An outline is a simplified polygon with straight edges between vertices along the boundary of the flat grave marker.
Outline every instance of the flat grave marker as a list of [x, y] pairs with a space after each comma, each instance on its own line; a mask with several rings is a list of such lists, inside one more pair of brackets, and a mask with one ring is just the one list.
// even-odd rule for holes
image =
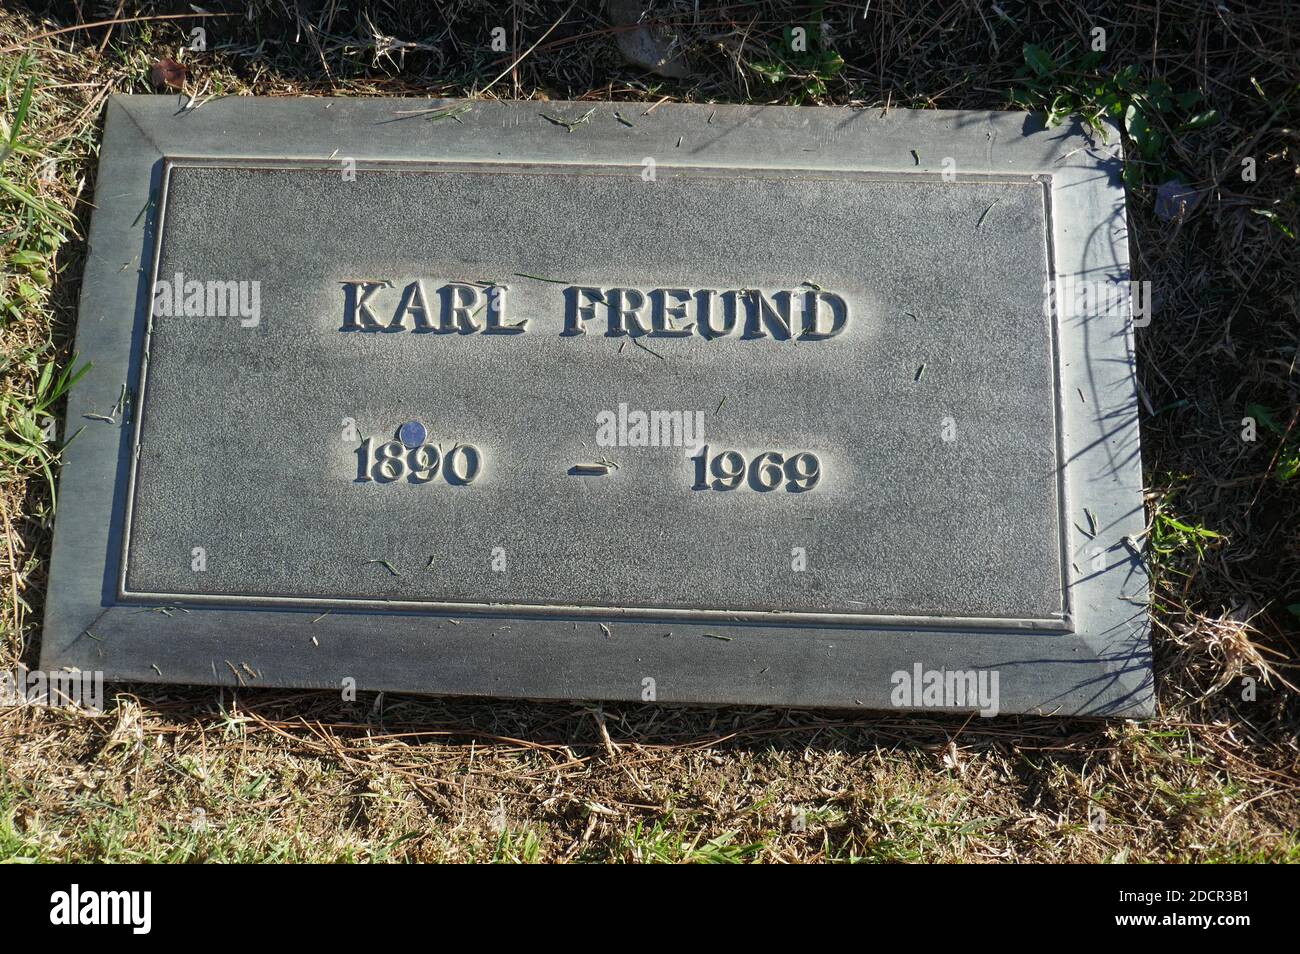
[[[1046, 130], [1027, 114], [663, 105], [627, 126], [609, 105], [432, 101], [415, 115], [408, 100], [230, 98], [182, 111], [173, 97], [114, 97], [109, 103], [77, 339], [78, 360], [94, 363], [72, 395], [41, 662], [128, 680], [383, 690], [500, 696], [1138, 716], [1153, 700], [1140, 537], [1144, 525], [1133, 369], [1131, 292], [1119, 147], [1075, 126]], [[554, 120], [593, 111], [579, 127]]]

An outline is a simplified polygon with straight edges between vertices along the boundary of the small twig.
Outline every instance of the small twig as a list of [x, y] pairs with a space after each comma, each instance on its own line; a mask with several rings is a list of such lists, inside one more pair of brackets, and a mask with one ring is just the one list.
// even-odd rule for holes
[[480, 94], [485, 93], [489, 90], [500, 80], [512, 71], [546, 39], [570, 13], [576, 4], [577, 0], [573, 0], [564, 12], [542, 35], [539, 39], [480, 91]]
[[577, 126], [590, 122], [590, 117], [595, 113], [595, 107], [593, 107], [576, 120], [570, 121], [559, 118], [545, 113], [540, 113], [541, 117], [554, 124], [565, 128], [571, 134]]
[[662, 361], [667, 361], [663, 356], [646, 346], [641, 344], [637, 338], [634, 335], [631, 339], [633, 344]]

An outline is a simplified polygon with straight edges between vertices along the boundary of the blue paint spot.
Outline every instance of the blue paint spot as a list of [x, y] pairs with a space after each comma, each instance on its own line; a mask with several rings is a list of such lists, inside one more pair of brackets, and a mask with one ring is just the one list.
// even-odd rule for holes
[[414, 449], [424, 444], [427, 436], [425, 427], [418, 421], [408, 421], [400, 426], [398, 430], [398, 437], [402, 444], [408, 448]]

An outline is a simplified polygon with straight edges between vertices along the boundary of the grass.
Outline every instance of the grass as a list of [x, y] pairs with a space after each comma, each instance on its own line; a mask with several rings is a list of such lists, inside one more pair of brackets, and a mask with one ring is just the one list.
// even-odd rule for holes
[[[109, 92], [150, 92], [150, 66], [163, 56], [184, 62], [191, 95], [408, 95], [628, 101], [627, 117], [659, 100], [836, 104], [875, 109], [1024, 107], [1116, 125], [1126, 145], [1134, 277], [1152, 281], [1159, 307], [1137, 339], [1148, 527], [1140, 542], [1151, 568], [1160, 716], [1144, 725], [1004, 717], [994, 721], [772, 710], [606, 706], [599, 721], [587, 706], [312, 693], [118, 685], [103, 716], [31, 707], [0, 708], [0, 861], [496, 861], [501, 862], [1300, 861], [1300, 708], [1294, 688], [1300, 613], [1300, 390], [1297, 386], [1300, 101], [1295, 72], [1298, 24], [1282, 0], [1230, 6], [1175, 2], [944, 4], [886, 0], [865, 4], [660, 3], [655, 10], [691, 63], [691, 77], [669, 81], [625, 63], [600, 4], [553, 5], [455, 0], [438, 6], [253, 3], [250, 18], [149, 19], [173, 9], [146, 2], [125, 4], [120, 24], [32, 39], [78, 22], [68, 4], [10, 4], [0, 11], [0, 392], [0, 669], [37, 660], [59, 448], [84, 422], [50, 433], [64, 393], [83, 368], [70, 351], [102, 110]], [[1157, 216], [1158, 188], [1176, 178], [1197, 197], [1180, 220]], [[207, 29], [207, 51], [186, 50], [191, 27]], [[493, 52], [491, 29], [503, 25], [511, 49]], [[576, 126], [586, 107], [547, 113]], [[432, 112], [427, 120], [457, 122], [455, 109]], [[1091, 48], [1097, 26], [1106, 29], [1106, 50]]]
[[[58, 459], [57, 422], [53, 413], [69, 390], [90, 368], [88, 362], [77, 369], [75, 359], [62, 368], [52, 357], [41, 364], [31, 393], [7, 393], [0, 395], [0, 422], [4, 426], [0, 440], [0, 453], [6, 464], [20, 471], [37, 468], [45, 479], [53, 508], [55, 484], [52, 469]], [[37, 362], [39, 356], [30, 354], [18, 356], [17, 361]]]
[[728, 864], [743, 863], [760, 856], [764, 846], [763, 842], [738, 843], [736, 831], [726, 831], [707, 839], [698, 831], [688, 834], [679, 829], [671, 822], [657, 820], [650, 825], [638, 822], [632, 831], [624, 836], [612, 860], [634, 863], [683, 863]]
[[1138, 188], [1147, 183], [1158, 183], [1177, 177], [1180, 171], [1170, 166], [1166, 147], [1168, 138], [1211, 126], [1219, 119], [1217, 109], [1198, 109], [1205, 97], [1195, 89], [1175, 92], [1163, 77], [1146, 75], [1136, 62], [1108, 72], [1106, 52], [1096, 49], [1074, 57], [1068, 50], [1056, 56], [1036, 44], [1026, 43], [1023, 50], [1025, 66], [1018, 75], [1019, 84], [1010, 91], [1008, 99], [1012, 107], [1044, 112], [1049, 126], [1056, 126], [1068, 116], [1077, 115], [1104, 137], [1112, 135], [1107, 120], [1123, 129], [1128, 148], [1125, 178], [1129, 188]]

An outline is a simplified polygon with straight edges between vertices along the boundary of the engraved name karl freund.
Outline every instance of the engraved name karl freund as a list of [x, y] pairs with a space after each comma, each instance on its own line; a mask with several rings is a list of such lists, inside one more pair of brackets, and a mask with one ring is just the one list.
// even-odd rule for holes
[[[714, 289], [601, 287], [569, 285], [558, 291], [557, 306], [564, 313], [563, 336], [576, 336], [594, 332], [608, 336], [701, 337], [707, 340], [734, 335], [744, 339], [766, 338], [810, 340], [827, 339], [842, 334], [849, 320], [849, 305], [842, 295], [816, 287], [767, 293], [754, 289]], [[429, 289], [421, 279], [399, 286], [388, 280], [341, 281], [343, 300], [343, 331], [418, 331], [444, 333], [517, 335], [527, 332], [530, 319], [513, 320], [509, 315], [509, 285], [453, 282]]]

